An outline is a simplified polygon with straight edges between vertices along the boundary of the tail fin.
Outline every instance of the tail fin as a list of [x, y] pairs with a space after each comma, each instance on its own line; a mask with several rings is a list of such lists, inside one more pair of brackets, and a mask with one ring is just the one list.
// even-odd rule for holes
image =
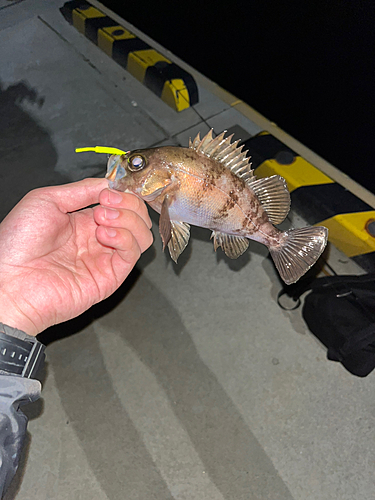
[[270, 251], [272, 258], [281, 277], [286, 284], [290, 284], [294, 283], [300, 279], [316, 262], [326, 246], [328, 234], [328, 229], [322, 226], [309, 227], [291, 230], [286, 232], [284, 241], [277, 247], [270, 247]]

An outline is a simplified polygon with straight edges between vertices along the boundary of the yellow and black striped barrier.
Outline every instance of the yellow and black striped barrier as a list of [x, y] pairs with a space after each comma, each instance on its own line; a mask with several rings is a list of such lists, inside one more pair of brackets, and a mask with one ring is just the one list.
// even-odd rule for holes
[[101, 11], [84, 0], [73, 0], [65, 3], [60, 10], [66, 19], [79, 31], [99, 47], [108, 55], [152, 91], [166, 103], [176, 111], [181, 111], [198, 103], [198, 87], [192, 75], [165, 57]]
[[278, 174], [285, 178], [291, 193], [292, 207], [299, 214], [310, 224], [318, 224], [329, 228], [329, 240], [340, 250], [355, 261], [368, 272], [375, 272], [375, 212], [373, 208], [308, 162], [272, 135], [264, 132], [245, 141], [245, 149], [249, 149], [251, 155], [252, 165], [258, 177], [263, 177]]

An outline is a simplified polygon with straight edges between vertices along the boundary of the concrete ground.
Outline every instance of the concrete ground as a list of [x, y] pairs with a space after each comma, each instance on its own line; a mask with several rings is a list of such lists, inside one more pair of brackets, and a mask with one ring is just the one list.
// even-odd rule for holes
[[[275, 300], [281, 285], [265, 248], [253, 242], [245, 255], [233, 262], [213, 250], [208, 231], [193, 227], [191, 242], [176, 266], [162, 250], [157, 227], [158, 216], [153, 213], [155, 244], [141, 258], [133, 273], [115, 295], [77, 319], [44, 332], [40, 338], [48, 344], [42, 399], [25, 410], [30, 417], [29, 432], [19, 470], [5, 500], [118, 500], [171, 500], [359, 500], [375, 498], [374, 474], [375, 404], [374, 373], [362, 380], [351, 375], [338, 364], [326, 360], [326, 351], [305, 327], [300, 311], [282, 312]], [[104, 175], [106, 156], [73, 153], [76, 147], [100, 144], [130, 149], [160, 144], [187, 144], [188, 137], [214, 126], [216, 132], [236, 126], [249, 134], [259, 133], [260, 128], [200, 85], [200, 104], [183, 112], [174, 112], [68, 24], [59, 12], [62, 0], [12, 2], [0, 0], [0, 214], [2, 218], [26, 192], [35, 187]], [[360, 270], [332, 247], [329, 262], [338, 272], [355, 273]]]

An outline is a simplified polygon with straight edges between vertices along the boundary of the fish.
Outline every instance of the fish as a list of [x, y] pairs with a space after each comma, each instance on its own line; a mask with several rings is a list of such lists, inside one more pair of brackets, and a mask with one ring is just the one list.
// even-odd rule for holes
[[194, 140], [189, 139], [189, 147], [167, 146], [129, 151], [124, 154], [111, 155], [108, 160], [106, 177], [110, 188], [135, 194], [159, 214], [159, 228], [164, 250], [167, 246], [174, 263], [187, 246], [190, 236], [190, 224], [211, 230], [211, 237], [215, 251], [220, 247], [229, 258], [236, 259], [247, 250], [250, 240], [255, 240], [267, 246], [276, 267], [283, 281], [287, 284], [295, 283], [315, 264], [327, 244], [328, 229], [322, 226], [314, 226], [282, 231], [275, 226], [283, 222], [290, 210], [290, 195], [285, 179], [278, 175], [258, 179], [254, 174], [247, 151], [242, 151], [244, 145], [239, 145], [240, 140], [232, 142], [233, 134], [225, 138], [226, 130], [214, 137], [212, 128], [201, 140], [199, 132]]

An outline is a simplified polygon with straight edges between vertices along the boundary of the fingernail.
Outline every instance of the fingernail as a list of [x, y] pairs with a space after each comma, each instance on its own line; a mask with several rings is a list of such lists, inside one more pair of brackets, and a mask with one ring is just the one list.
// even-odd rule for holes
[[122, 195], [113, 191], [109, 191], [109, 203], [112, 204], [117, 204], [121, 202], [122, 200]]
[[115, 237], [117, 235], [117, 231], [115, 229], [111, 228], [106, 228], [106, 231], [109, 237]]
[[105, 218], [111, 220], [118, 218], [119, 214], [118, 210], [107, 208], [105, 210]]

